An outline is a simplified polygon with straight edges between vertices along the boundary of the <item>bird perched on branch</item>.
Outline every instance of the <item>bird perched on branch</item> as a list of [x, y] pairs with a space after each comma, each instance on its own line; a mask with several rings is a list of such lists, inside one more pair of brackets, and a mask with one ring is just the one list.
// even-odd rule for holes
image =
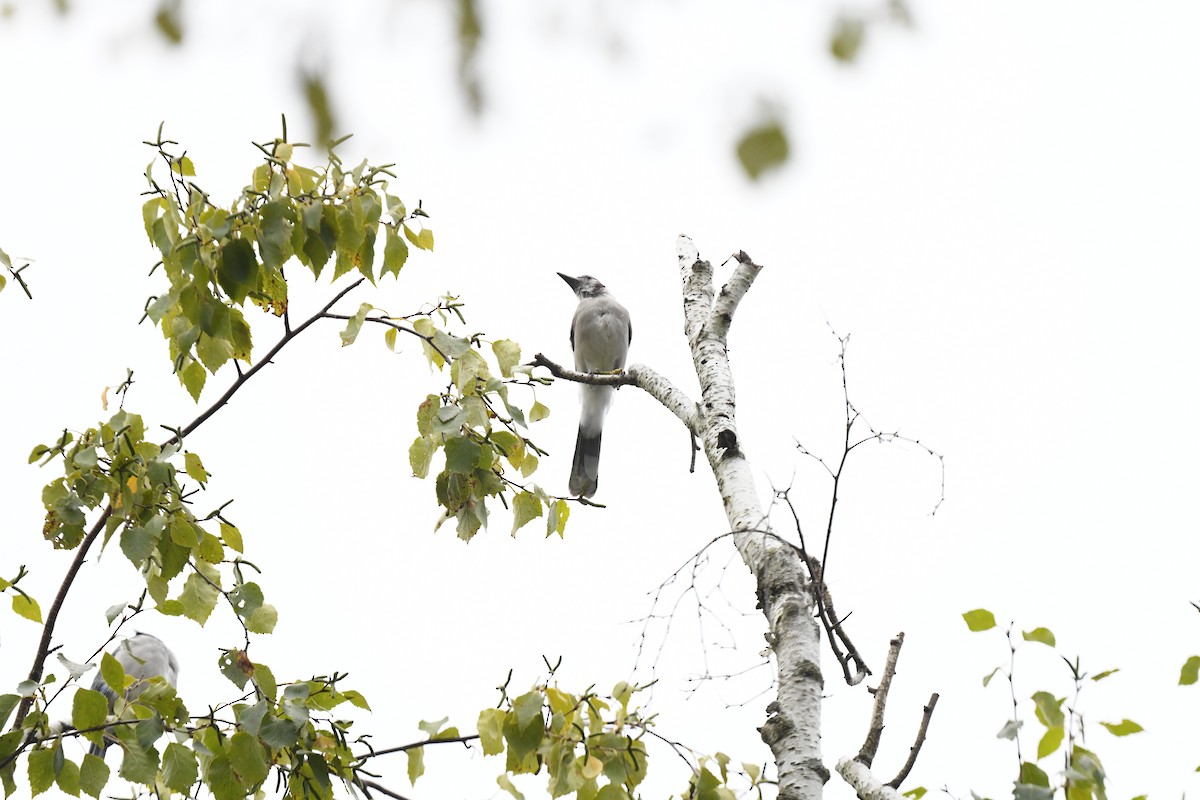
[[[133, 682], [124, 693], [126, 703], [135, 700], [146, 690], [152, 678], [160, 677], [172, 687], [176, 686], [179, 669], [175, 656], [161, 640], [149, 634], [139, 633], [119, 643], [110, 654], [122, 665], [126, 675], [133, 678]], [[107, 697], [109, 712], [113, 712], [117, 694], [98, 672], [91, 688]], [[91, 744], [90, 753], [102, 758], [112, 739], [112, 734], [106, 729], [103, 746]]]
[[[589, 275], [574, 277], [558, 273], [577, 295], [579, 302], [571, 324], [570, 336], [577, 372], [606, 373], [621, 370], [625, 365], [632, 334], [630, 314], [608, 291], [600, 281]], [[579, 497], [591, 497], [598, 487], [598, 466], [604, 420], [615, 391], [613, 387], [583, 384], [581, 388], [581, 414], [574, 457], [569, 482], [569, 490]]]

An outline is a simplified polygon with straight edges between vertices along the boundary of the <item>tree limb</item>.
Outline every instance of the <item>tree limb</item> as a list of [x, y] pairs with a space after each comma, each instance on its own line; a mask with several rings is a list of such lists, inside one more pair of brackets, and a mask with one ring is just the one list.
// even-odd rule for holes
[[875, 697], [870, 726], [866, 739], [855, 759], [868, 767], [871, 766], [879, 746], [884, 725], [883, 721], [890, 685], [895, 673], [898, 656], [904, 640], [904, 635], [901, 631], [891, 641], [888, 655], [878, 688], [874, 692]]
[[[324, 306], [299, 326], [286, 331], [283, 337], [251, 368], [240, 375], [221, 397], [202, 413], [161, 444], [163, 448], [180, 442], [182, 438], [194, 431], [220, 409], [247, 381], [272, 360], [282, 348], [325, 314], [343, 297], [362, 283], [364, 279], [360, 278], [339, 292]], [[82, 541], [47, 614], [42, 633], [28, 677], [30, 681], [40, 682], [59, 612], [91, 546], [99, 535], [112, 513], [112, 505], [108, 504], [89, 532]], [[18, 728], [24, 720], [33, 702], [33, 697], [25, 697], [17, 710], [12, 730]]]

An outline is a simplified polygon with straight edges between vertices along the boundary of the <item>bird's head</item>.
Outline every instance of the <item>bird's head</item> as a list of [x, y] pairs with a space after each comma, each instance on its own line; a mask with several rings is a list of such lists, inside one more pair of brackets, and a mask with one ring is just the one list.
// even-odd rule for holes
[[580, 299], [595, 297], [606, 293], [606, 287], [597, 279], [589, 275], [582, 275], [578, 277], [572, 277], [562, 273], [557, 273], [572, 289]]

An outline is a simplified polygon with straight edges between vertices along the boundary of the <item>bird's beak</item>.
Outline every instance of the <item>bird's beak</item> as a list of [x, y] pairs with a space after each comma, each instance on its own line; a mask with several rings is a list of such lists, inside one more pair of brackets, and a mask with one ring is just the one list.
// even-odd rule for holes
[[576, 278], [567, 275], [560, 272], [558, 275], [571, 287], [573, 291], [578, 292], [580, 281]]

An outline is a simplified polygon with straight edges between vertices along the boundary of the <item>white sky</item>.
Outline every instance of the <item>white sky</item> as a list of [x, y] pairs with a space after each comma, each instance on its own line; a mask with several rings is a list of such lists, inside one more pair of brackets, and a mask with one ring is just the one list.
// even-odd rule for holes
[[[1026, 629], [1045, 624], [1089, 670], [1123, 669], [1084, 694], [1089, 740], [1110, 769], [1112, 798], [1196, 792], [1198, 694], [1173, 686], [1184, 658], [1200, 651], [1195, 493], [1198, 250], [1200, 11], [1193, 3], [916, 2], [916, 31], [881, 31], [852, 70], [831, 64], [822, 44], [834, 7], [774, 2], [560, 4], [532, 0], [485, 7], [485, 117], [469, 119], [454, 88], [451, 34], [442, 5], [395, 3], [317, 13], [322, 4], [206, 2], [183, 51], [168, 50], [149, 30], [150, 11], [81, 7], [64, 21], [30, 1], [0, 25], [1, 248], [31, 260], [32, 303], [11, 286], [0, 297], [2, 575], [30, 565], [26, 588], [48, 607], [69, 557], [41, 544], [40, 486], [54, 473], [24, 466], [31, 446], [101, 419], [100, 392], [134, 367], [138, 381], [127, 405], [154, 423], [185, 423], [196, 410], [169, 372], [164, 340], [136, 320], [157, 283], [138, 214], [147, 147], [161, 119], [197, 163], [199, 183], [219, 198], [235, 197], [257, 157], [249, 142], [276, 136], [280, 111], [307, 137], [293, 69], [302, 45], [331, 70], [342, 129], [356, 133], [344, 156], [397, 162], [399, 194], [431, 211], [438, 251], [358, 298], [401, 314], [449, 289], [466, 299], [470, 327], [567, 361], [566, 331], [574, 300], [555, 272], [598, 275], [634, 316], [633, 354], [691, 391], [673, 248], [681, 230], [714, 262], [743, 247], [765, 268], [736, 318], [731, 340], [743, 440], [763, 493], [794, 480], [807, 531], [818, 531], [828, 501], [818, 468], [796, 457], [792, 437], [835, 457], [842, 420], [833, 328], [851, 334], [852, 397], [873, 423], [919, 438], [947, 456], [946, 501], [936, 516], [937, 464], [910, 446], [870, 450], [851, 465], [829, 563], [832, 591], [857, 643], [878, 671], [891, 634], [907, 632], [878, 769], [885, 781], [903, 760], [928, 693], [943, 694], [921, 760], [907, 784], [996, 797], [1009, 793], [1016, 756], [994, 736], [1009, 712], [1006, 687], [978, 683], [1007, 654], [1000, 636], [968, 635], [958, 614], [981, 605]], [[434, 535], [433, 485], [408, 477], [416, 402], [435, 387], [415, 346], [394, 357], [373, 330], [344, 352], [331, 325], [304, 335], [188, 442], [215, 475], [200, 510], [228, 500], [281, 622], [252, 652], [282, 679], [345, 670], [376, 710], [360, 724], [383, 746], [417, 740], [417, 721], [443, 717], [468, 730], [511, 666], [521, 689], [561, 654], [560, 685], [572, 691], [629, 678], [650, 592], [724, 525], [708, 468], [687, 475], [687, 437], [667, 413], [630, 389], [620, 393], [606, 428], [601, 510], [574, 508], [566, 541], [542, 540], [535, 525], [510, 540], [505, 514], [467, 547], [446, 530]], [[765, 702], [763, 673], [685, 693], [702, 666], [694, 612], [686, 605], [660, 659], [653, 702], [663, 735], [751, 762], [770, 757], [756, 732]], [[135, 627], [162, 635], [182, 656], [181, 691], [195, 712], [232, 691], [215, 669], [218, 648], [239, 642], [235, 624], [219, 609], [207, 627], [145, 614]], [[116, 547], [84, 571], [57, 630], [66, 655], [81, 660], [105, 637], [103, 608], [136, 595], [137, 577]], [[707, 628], [713, 672], [750, 667], [763, 643], [746, 571], [718, 548], [706, 575], [737, 607], [718, 606], [739, 650]], [[501, 762], [451, 749], [427, 754], [428, 776], [408, 788], [402, 758], [382, 764], [388, 785], [413, 798], [492, 798]], [[791, 126], [795, 157], [782, 173], [749, 187], [732, 160], [732, 142], [765, 98], [780, 104]], [[823, 750], [828, 763], [857, 750], [867, 727], [868, 697], [843, 685], [829, 660]], [[574, 431], [574, 388], [562, 384], [538, 392], [554, 412], [534, 436], [552, 454], [537, 475], [549, 492], [564, 492]], [[0, 684], [11, 688], [27, 670], [38, 630], [8, 613], [0, 617]], [[1070, 688], [1055, 657], [1033, 645], [1019, 655], [1018, 694]], [[643, 796], [661, 798], [686, 786], [682, 762], [658, 748]], [[298, 316], [332, 292], [294, 272], [293, 308]], [[1116, 741], [1094, 723], [1135, 718], [1148, 732]], [[260, 347], [276, 337], [268, 323], [255, 330]], [[829, 797], [853, 796], [835, 777]]]

